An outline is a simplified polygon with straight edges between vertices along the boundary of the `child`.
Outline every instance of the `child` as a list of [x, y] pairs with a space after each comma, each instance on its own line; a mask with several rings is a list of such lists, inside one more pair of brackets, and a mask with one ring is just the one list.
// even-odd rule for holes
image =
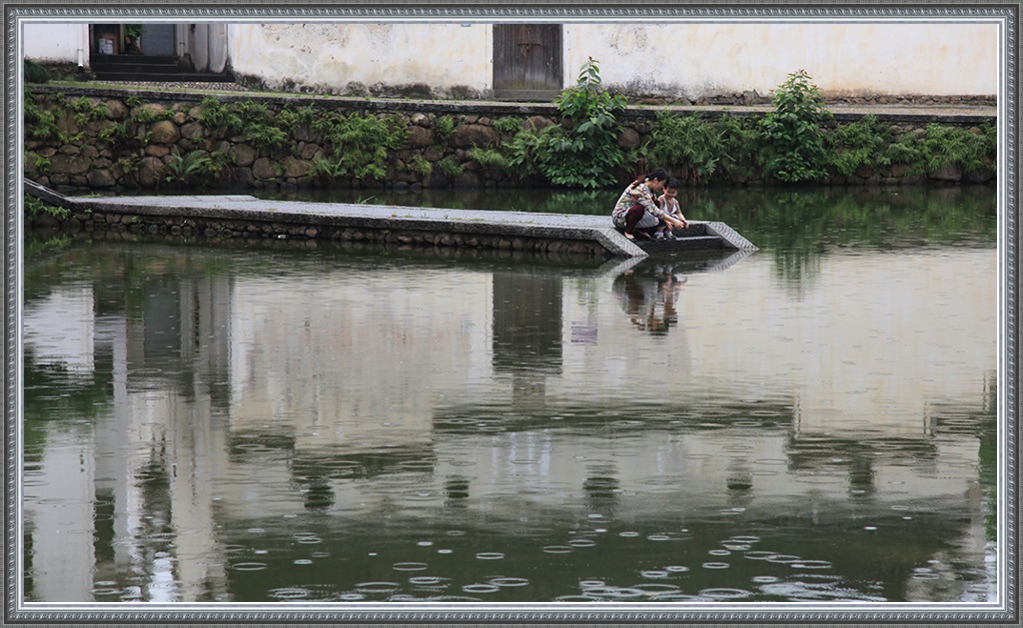
[[[687, 228], [689, 225], [688, 220], [683, 216], [677, 197], [679, 181], [675, 178], [670, 178], [664, 186], [663, 193], [657, 200], [658, 205], [665, 214], [674, 218], [681, 223], [681, 228]], [[671, 234], [672, 229], [667, 232]]]

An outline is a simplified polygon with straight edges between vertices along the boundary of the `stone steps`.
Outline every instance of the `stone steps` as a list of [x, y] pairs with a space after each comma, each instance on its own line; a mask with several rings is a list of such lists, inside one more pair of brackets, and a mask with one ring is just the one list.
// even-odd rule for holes
[[129, 55], [96, 55], [90, 61], [90, 68], [96, 80], [105, 81], [130, 81], [185, 82], [231, 82], [234, 78], [229, 74], [217, 74], [185, 71], [181, 66], [179, 58], [171, 55]]

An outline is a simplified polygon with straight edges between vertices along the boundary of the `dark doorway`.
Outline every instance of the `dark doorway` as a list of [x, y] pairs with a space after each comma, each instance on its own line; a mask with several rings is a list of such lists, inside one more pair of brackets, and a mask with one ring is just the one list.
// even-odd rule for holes
[[562, 65], [562, 24], [498, 24], [493, 26], [494, 52], [494, 97], [503, 100], [550, 100], [557, 96], [563, 88]]

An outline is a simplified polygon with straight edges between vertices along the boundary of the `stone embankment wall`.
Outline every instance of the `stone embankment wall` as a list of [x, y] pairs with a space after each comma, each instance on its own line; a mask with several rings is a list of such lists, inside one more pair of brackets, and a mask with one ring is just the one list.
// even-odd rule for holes
[[[246, 94], [218, 95], [213, 102], [201, 94], [93, 89], [61, 89], [51, 86], [30, 86], [25, 100], [32, 103], [32, 112], [26, 110], [25, 177], [53, 189], [68, 193], [143, 190], [166, 192], [202, 189], [270, 189], [287, 191], [310, 188], [347, 187], [442, 188], [452, 186], [545, 186], [544, 180], [519, 177], [480, 154], [497, 149], [525, 125], [537, 128], [561, 122], [554, 106], [470, 102], [398, 101], [313, 97], [262, 97]], [[880, 172], [864, 167], [851, 176], [832, 176], [831, 185], [918, 184], [929, 180], [947, 182], [983, 182], [993, 179], [995, 172], [964, 173], [955, 167], [914, 175], [897, 164]], [[634, 107], [624, 115], [620, 144], [627, 150], [637, 149], [649, 140], [659, 108]], [[376, 129], [345, 127], [344, 116], [375, 117], [382, 123]], [[898, 130], [922, 132], [929, 120], [899, 121]], [[400, 145], [387, 146], [384, 127], [403, 129]], [[705, 115], [763, 115], [763, 111], [718, 109]], [[770, 184], [755, 175], [729, 183], [748, 185]], [[375, 160], [381, 165], [376, 174], [354, 172]], [[621, 172], [622, 181], [630, 180], [635, 173]], [[968, 119], [960, 123], [974, 127], [979, 123]], [[321, 124], [331, 118], [333, 126]]]
[[315, 224], [299, 222], [275, 222], [200, 216], [161, 216], [81, 210], [56, 214], [42, 213], [27, 222], [32, 229], [43, 231], [49, 230], [70, 233], [85, 232], [95, 237], [117, 239], [153, 236], [168, 236], [184, 242], [237, 241], [299, 243], [311, 248], [330, 243], [347, 246], [361, 246], [386, 245], [390, 247], [431, 248], [441, 251], [457, 250], [591, 259], [604, 260], [611, 255], [597, 241], [480, 233], [463, 233], [452, 230], [428, 231], [404, 228], [387, 229]]

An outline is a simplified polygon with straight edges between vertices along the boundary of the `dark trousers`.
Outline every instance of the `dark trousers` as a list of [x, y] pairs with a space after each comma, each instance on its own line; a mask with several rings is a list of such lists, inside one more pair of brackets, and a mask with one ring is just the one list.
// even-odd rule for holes
[[[632, 234], [636, 228], [636, 224], [641, 220], [646, 210], [642, 204], [635, 204], [627, 210], [624, 231], [627, 233]], [[661, 219], [657, 226], [641, 230], [648, 233], [654, 231], [665, 223]]]
[[626, 212], [625, 232], [630, 234], [634, 232], [635, 226], [642, 218], [646, 210], [641, 204], [635, 204]]

